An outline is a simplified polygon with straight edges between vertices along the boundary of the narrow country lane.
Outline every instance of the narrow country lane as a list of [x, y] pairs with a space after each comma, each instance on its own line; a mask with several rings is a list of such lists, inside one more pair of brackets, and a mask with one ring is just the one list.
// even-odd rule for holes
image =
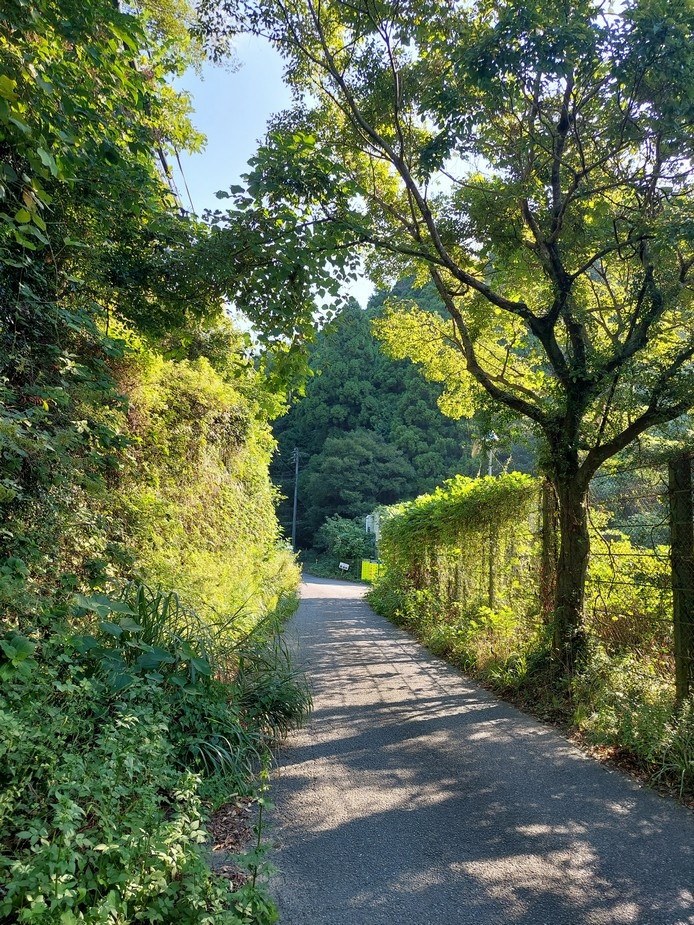
[[312, 721], [284, 749], [274, 783], [273, 862], [281, 870], [271, 881], [284, 925], [578, 925], [633, 923], [644, 925], [687, 925], [694, 922], [694, 815], [583, 756], [562, 737], [479, 688], [374, 613], [361, 599], [361, 586], [309, 578], [302, 587], [302, 605], [287, 631], [312, 682], [315, 705]]

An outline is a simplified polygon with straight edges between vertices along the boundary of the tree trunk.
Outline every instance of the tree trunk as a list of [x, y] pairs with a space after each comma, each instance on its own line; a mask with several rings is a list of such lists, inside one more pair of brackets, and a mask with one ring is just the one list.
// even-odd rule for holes
[[540, 600], [540, 610], [544, 624], [552, 623], [555, 606], [559, 532], [558, 519], [558, 504], [554, 486], [545, 479], [542, 484], [541, 499], [540, 503], [542, 520], [541, 541]]
[[669, 462], [670, 521], [671, 537], [671, 567], [673, 594], [673, 616], [676, 693], [677, 702], [682, 703], [694, 690], [694, 511], [692, 469], [692, 459], [689, 453]]
[[586, 579], [590, 546], [587, 513], [587, 488], [577, 478], [557, 479], [555, 485], [559, 506], [560, 548], [557, 566], [553, 644], [553, 657], [562, 666], [567, 674], [571, 674], [585, 643], [583, 616]]

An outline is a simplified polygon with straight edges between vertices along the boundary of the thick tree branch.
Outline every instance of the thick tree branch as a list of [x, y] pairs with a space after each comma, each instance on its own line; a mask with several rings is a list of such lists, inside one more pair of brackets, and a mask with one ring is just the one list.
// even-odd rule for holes
[[474, 346], [463, 317], [450, 294], [439, 272], [434, 267], [430, 267], [430, 272], [439, 293], [449, 313], [453, 319], [460, 338], [460, 344], [465, 358], [467, 370], [491, 397], [517, 412], [524, 415], [541, 424], [546, 423], [547, 419], [545, 414], [539, 406], [526, 400], [513, 392], [500, 388], [495, 377], [487, 372], [479, 363]]
[[[620, 351], [609, 361], [603, 366], [603, 373], [609, 375], [619, 369], [632, 357], [647, 344], [650, 328], [661, 317], [666, 308], [666, 304], [661, 293], [656, 284], [653, 266], [648, 266], [645, 271], [644, 279], [637, 298], [628, 335]], [[650, 308], [641, 314], [643, 305], [649, 300]]]
[[587, 484], [602, 464], [624, 449], [638, 437], [651, 427], [674, 420], [689, 410], [691, 402], [686, 400], [674, 405], [660, 407], [656, 404], [651, 405], [623, 431], [605, 443], [590, 450], [581, 465], [579, 471], [582, 484]]

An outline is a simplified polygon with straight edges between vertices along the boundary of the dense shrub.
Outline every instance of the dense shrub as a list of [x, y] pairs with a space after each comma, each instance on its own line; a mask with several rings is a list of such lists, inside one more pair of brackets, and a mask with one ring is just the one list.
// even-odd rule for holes
[[336, 567], [340, 561], [345, 561], [352, 566], [357, 566], [361, 560], [373, 557], [375, 553], [374, 539], [372, 534], [366, 532], [363, 518], [349, 519], [336, 515], [327, 518], [318, 531], [315, 540], [315, 550], [319, 553], [326, 564]]
[[[200, 608], [201, 604], [223, 615], [240, 611], [257, 619], [276, 603], [278, 593], [295, 586], [298, 578], [291, 555], [281, 541], [274, 508], [277, 494], [267, 474], [273, 445], [265, 413], [252, 392], [258, 389], [258, 373], [242, 364], [218, 372], [205, 356], [176, 362], [140, 353], [120, 375], [129, 387], [130, 407], [128, 426], [134, 442], [116, 499], [127, 513], [121, 523], [127, 545], [137, 550], [135, 567], [148, 581], [185, 591], [186, 599]], [[231, 355], [236, 345], [232, 330], [226, 335]]]
[[[26, 635], [10, 630], [2, 640], [0, 719], [0, 917], [17, 922], [131, 922], [222, 923], [261, 922], [257, 916], [239, 913], [241, 899], [230, 891], [228, 882], [211, 874], [205, 861], [204, 799], [217, 801], [249, 787], [250, 770], [258, 767], [279, 729], [285, 731], [303, 718], [311, 702], [307, 692], [293, 674], [275, 639], [276, 624], [238, 644], [236, 659], [246, 665], [242, 674], [226, 683], [213, 676], [225, 654], [209, 650], [188, 610], [185, 626], [170, 597], [139, 588], [130, 590], [129, 601], [77, 597], [77, 616], [83, 632], [54, 624]], [[136, 610], [138, 598], [149, 602], [149, 623], [135, 620], [145, 609]]]

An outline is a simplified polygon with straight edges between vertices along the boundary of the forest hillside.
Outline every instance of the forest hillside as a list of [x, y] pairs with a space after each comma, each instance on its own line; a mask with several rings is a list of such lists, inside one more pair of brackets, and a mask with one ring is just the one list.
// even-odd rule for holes
[[[442, 305], [432, 285], [416, 288], [411, 279], [404, 279], [389, 290], [381, 290], [372, 296], [365, 311], [354, 301], [320, 332], [310, 354], [311, 378], [307, 381], [305, 397], [297, 398], [286, 415], [276, 420], [272, 427], [280, 448], [271, 470], [284, 498], [278, 513], [288, 536], [291, 532], [295, 463], [293, 455], [295, 446], [299, 453], [297, 540], [299, 548], [312, 548], [318, 530], [328, 517], [360, 518], [382, 505], [416, 497], [456, 474], [475, 475], [489, 464], [481, 440], [492, 425], [481, 413], [473, 420], [456, 420], [444, 415], [436, 405], [443, 386], [425, 379], [410, 360], [393, 360], [383, 351], [371, 328], [373, 320], [382, 316], [385, 304], [415, 304], [427, 312], [442, 313]], [[531, 451], [517, 441], [512, 444], [510, 428], [499, 440], [493, 462], [494, 472], [507, 468], [527, 471], [534, 465]]]

